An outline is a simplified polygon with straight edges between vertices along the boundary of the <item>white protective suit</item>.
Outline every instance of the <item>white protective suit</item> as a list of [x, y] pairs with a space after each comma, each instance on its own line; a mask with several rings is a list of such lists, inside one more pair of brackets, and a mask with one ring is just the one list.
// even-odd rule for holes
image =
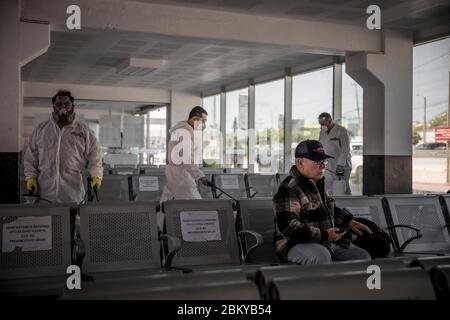
[[[189, 125], [187, 121], [181, 121], [169, 130], [171, 137], [168, 144], [167, 163], [165, 170], [166, 182], [160, 201], [161, 202], [174, 199], [202, 199], [202, 198], [197, 188], [196, 181], [205, 176], [199, 167], [199, 164], [194, 164], [194, 155], [199, 152], [201, 152], [201, 139], [198, 139], [196, 146], [194, 143], [194, 129]], [[172, 159], [172, 152], [178, 153], [182, 146], [190, 146], [190, 158], [187, 163], [178, 161], [181, 159]], [[188, 134], [191, 143], [183, 143], [177, 136], [184, 135]]]
[[339, 178], [335, 174], [337, 165], [340, 165], [344, 167], [344, 175], [341, 179], [345, 180], [346, 186], [345, 194], [351, 194], [349, 183], [349, 179], [352, 168], [350, 148], [349, 138], [347, 130], [343, 127], [336, 123], [335, 122], [333, 127], [328, 134], [326, 129], [321, 130], [319, 140], [323, 146], [326, 154], [335, 157], [328, 159], [327, 169], [325, 172], [325, 189], [329, 194], [333, 194], [333, 182]]
[[74, 202], [79, 203], [83, 200], [85, 193], [81, 172], [85, 167], [87, 161], [89, 170], [91, 176], [102, 178], [103, 174], [100, 146], [93, 132], [84, 124], [75, 120], [61, 129], [52, 118], [39, 124], [34, 130], [31, 136], [24, 158], [24, 170], [25, 178], [37, 177], [39, 194], [41, 198], [54, 202], [62, 203], [65, 202]]

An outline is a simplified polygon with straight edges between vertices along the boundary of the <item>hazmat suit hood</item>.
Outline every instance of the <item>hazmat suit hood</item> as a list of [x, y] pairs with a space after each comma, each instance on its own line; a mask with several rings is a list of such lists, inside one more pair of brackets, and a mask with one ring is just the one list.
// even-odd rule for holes
[[171, 128], [169, 129], [169, 133], [171, 134], [175, 131], [179, 129], [185, 129], [191, 131], [189, 132], [193, 132], [194, 130], [189, 124], [188, 122], [184, 120], [185, 121], [180, 121]]

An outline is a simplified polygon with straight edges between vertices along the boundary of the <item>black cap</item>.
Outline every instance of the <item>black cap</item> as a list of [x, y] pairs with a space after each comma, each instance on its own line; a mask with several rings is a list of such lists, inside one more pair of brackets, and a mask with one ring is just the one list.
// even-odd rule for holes
[[319, 141], [315, 140], [307, 140], [300, 142], [297, 146], [295, 150], [295, 158], [307, 158], [314, 161], [318, 161], [323, 160], [329, 158], [335, 158], [326, 154], [325, 154], [323, 146]]

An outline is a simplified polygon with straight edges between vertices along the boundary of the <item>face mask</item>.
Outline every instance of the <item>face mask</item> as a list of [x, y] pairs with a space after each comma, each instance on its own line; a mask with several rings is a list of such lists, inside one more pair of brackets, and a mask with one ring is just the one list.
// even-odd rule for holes
[[206, 127], [206, 124], [201, 121], [197, 120], [195, 121], [194, 122], [194, 130], [199, 130], [204, 131]]
[[75, 116], [75, 114], [74, 112], [70, 112], [70, 114], [66, 109], [62, 109], [58, 111], [55, 110], [52, 114], [54, 120], [58, 123], [70, 123], [74, 120]]
[[321, 128], [322, 131], [328, 130], [327, 126], [322, 125]]

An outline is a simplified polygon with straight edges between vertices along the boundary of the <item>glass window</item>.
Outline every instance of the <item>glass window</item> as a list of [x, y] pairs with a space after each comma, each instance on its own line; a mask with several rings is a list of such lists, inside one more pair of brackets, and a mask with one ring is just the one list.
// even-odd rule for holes
[[255, 149], [256, 161], [254, 168], [254, 172], [283, 172], [284, 132], [284, 79], [274, 81], [261, 84], [255, 86], [255, 117], [256, 145]]
[[292, 150], [292, 163], [294, 163], [294, 152], [298, 143], [307, 139], [312, 139], [319, 140], [320, 126], [318, 123], [318, 115], [323, 112], [327, 112], [332, 114], [333, 98], [333, 67], [328, 67], [320, 70], [297, 75], [293, 77], [292, 104], [292, 142], [291, 146]]
[[413, 133], [412, 137], [413, 153], [413, 193], [443, 193], [450, 189], [449, 158], [448, 142], [439, 134], [439, 127], [448, 127], [449, 98], [449, 60], [450, 38], [416, 46], [413, 50]]
[[347, 130], [349, 134], [352, 159], [352, 171], [350, 177], [350, 186], [353, 195], [358, 195], [362, 194], [363, 164], [363, 90], [345, 71], [345, 64], [343, 64], [342, 69], [342, 112], [341, 123]]
[[225, 166], [233, 168], [248, 168], [248, 109], [248, 88], [229, 92], [226, 95], [226, 149]]
[[208, 119], [206, 123], [206, 128], [203, 133], [203, 165], [206, 167], [220, 167], [221, 161], [221, 146], [220, 123], [220, 111], [221, 107], [220, 98], [220, 94], [212, 96], [206, 97], [203, 100], [203, 107], [208, 113]]
[[146, 123], [148, 126], [146, 140], [148, 142], [147, 147], [148, 154], [147, 159], [144, 163], [158, 165], [166, 165], [166, 143], [167, 139], [166, 135], [167, 107], [160, 107], [155, 109], [148, 112], [148, 118]]

